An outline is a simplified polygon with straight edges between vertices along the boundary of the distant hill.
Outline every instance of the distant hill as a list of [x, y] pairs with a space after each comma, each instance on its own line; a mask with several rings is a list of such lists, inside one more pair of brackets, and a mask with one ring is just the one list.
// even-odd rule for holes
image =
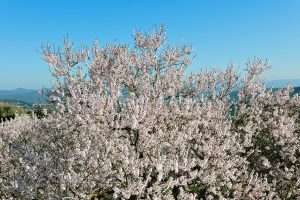
[[45, 96], [43, 97], [39, 95], [39, 91], [38, 90], [30, 89], [18, 88], [14, 90], [0, 90], [0, 100], [11, 101], [21, 102], [29, 104], [44, 103], [46, 103], [45, 98]]
[[[238, 91], [233, 91], [230, 95], [230, 99], [232, 100], [236, 100], [238, 97]], [[291, 95], [295, 95], [296, 94], [300, 95], [300, 87], [294, 87], [294, 90]], [[285, 88], [283, 87], [276, 87], [278, 88], [273, 88], [272, 91], [275, 92], [279, 90], [281, 88]]]
[[[10, 90], [0, 90], [0, 100], [13, 103], [31, 105], [39, 103], [47, 103], [46, 100], [47, 98], [45, 94], [42, 98], [39, 94], [38, 90], [31, 89], [17, 88], [18, 89]], [[290, 83], [294, 88], [295, 86], [295, 93], [299, 93], [300, 95], [300, 79], [292, 79], [288, 80], [274, 80], [266, 81], [266, 86], [268, 87], [272, 87], [276, 90], [275, 88], [284, 88]], [[236, 97], [237, 93], [235, 90], [231, 95], [232, 98]]]
[[287, 86], [289, 84], [290, 84], [294, 87], [300, 87], [300, 79], [284, 79], [282, 80], [272, 80], [266, 81], [266, 86], [268, 87], [279, 88], [283, 88]]

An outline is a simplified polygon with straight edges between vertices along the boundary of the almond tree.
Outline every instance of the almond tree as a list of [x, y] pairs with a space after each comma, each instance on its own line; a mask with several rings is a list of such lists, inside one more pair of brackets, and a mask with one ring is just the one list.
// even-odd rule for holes
[[[107, 45], [101, 48], [96, 41], [92, 48], [81, 47], [76, 49], [70, 41], [66, 40], [62, 49], [58, 49], [48, 46], [43, 48], [44, 59], [49, 65], [54, 80], [49, 101], [53, 111], [46, 118], [27, 120], [19, 118], [12, 122], [0, 124], [0, 195], [7, 198], [44, 199], [50, 198], [55, 199], [67, 198], [74, 199], [287, 199], [300, 198], [299, 173], [300, 154], [299, 131], [299, 97], [295, 95], [291, 96], [292, 87], [275, 92], [266, 88], [259, 75], [270, 66], [258, 58], [248, 64], [245, 76], [240, 78], [235, 71], [233, 65], [222, 71], [215, 69], [197, 74], [185, 75], [186, 68], [191, 64], [192, 50], [189, 45], [173, 46], [167, 41], [164, 27], [161, 27], [150, 33], [136, 33], [134, 37], [134, 48], [124, 45]], [[230, 97], [237, 91], [237, 98]]]

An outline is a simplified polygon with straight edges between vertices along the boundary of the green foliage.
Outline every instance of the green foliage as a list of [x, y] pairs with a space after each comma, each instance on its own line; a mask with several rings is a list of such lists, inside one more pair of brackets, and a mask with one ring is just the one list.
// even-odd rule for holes
[[44, 104], [34, 104], [32, 108], [36, 117], [40, 119], [46, 117], [48, 113], [51, 113], [52, 111], [50, 107], [48, 105]]
[[0, 119], [13, 118], [16, 116], [26, 114], [30, 112], [29, 110], [25, 108], [19, 107], [16, 105], [11, 104], [3, 102], [0, 102]]

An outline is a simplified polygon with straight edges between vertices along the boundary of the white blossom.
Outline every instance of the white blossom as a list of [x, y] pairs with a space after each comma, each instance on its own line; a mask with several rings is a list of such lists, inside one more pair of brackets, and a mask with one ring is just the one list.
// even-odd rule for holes
[[[299, 124], [300, 98], [296, 95], [291, 95], [291, 86], [275, 92], [265, 87], [261, 74], [270, 67], [267, 63], [257, 58], [248, 63], [245, 77], [238, 76], [233, 64], [223, 71], [215, 69], [190, 75], [184, 73], [191, 62], [192, 52], [190, 46], [173, 47], [167, 40], [165, 29], [162, 27], [151, 33], [135, 33], [135, 48], [124, 45], [108, 45], [101, 48], [96, 41], [92, 48], [75, 48], [72, 42], [65, 41], [63, 50], [56, 50], [47, 45], [43, 50], [44, 58], [49, 65], [54, 80], [49, 100], [54, 112], [45, 112], [46, 117], [41, 119], [31, 119], [17, 118], [13, 121], [0, 123], [0, 195], [2, 199], [158, 199], [270, 199], [299, 198], [300, 157]], [[235, 92], [239, 93], [234, 100], [229, 96]]]

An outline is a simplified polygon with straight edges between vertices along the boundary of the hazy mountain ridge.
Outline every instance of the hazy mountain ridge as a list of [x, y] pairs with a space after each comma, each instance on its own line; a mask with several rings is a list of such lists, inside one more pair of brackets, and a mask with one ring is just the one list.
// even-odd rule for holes
[[284, 79], [280, 80], [272, 80], [266, 81], [266, 85], [267, 87], [280, 88], [284, 88], [289, 84], [290, 84], [294, 87], [300, 87], [300, 79]]
[[30, 89], [18, 88], [17, 89], [11, 90], [0, 90], [0, 100], [9, 101], [23, 102], [27, 104], [46, 103], [46, 95], [42, 96], [39, 94], [39, 90]]
[[[0, 100], [2, 100], [14, 102], [18, 102], [25, 103], [31, 105], [39, 103], [46, 103], [46, 101], [47, 97], [45, 93], [42, 97], [39, 93], [39, 90], [32, 89], [16, 88], [18, 89], [10, 90], [0, 90]], [[286, 80], [282, 79], [284, 80], [274, 80], [266, 81], [266, 86], [269, 87], [273, 87], [274, 89], [279, 88], [284, 88], [289, 84], [291, 84], [294, 88], [295, 86], [295, 93], [299, 93], [300, 91], [300, 79], [292, 79]], [[236, 96], [235, 92], [233, 92], [232, 96]]]

